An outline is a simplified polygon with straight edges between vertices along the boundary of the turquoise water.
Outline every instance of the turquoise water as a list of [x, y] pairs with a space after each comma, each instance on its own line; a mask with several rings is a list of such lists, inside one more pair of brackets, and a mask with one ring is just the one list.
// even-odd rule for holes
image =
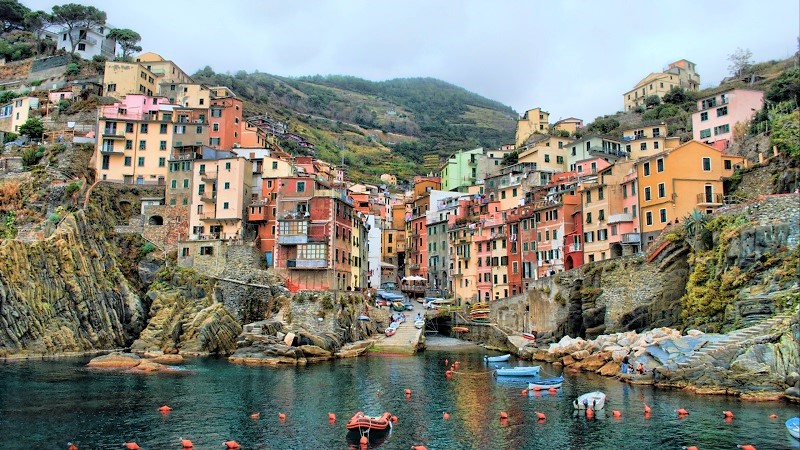
[[[414, 357], [375, 357], [341, 360], [304, 367], [278, 368], [237, 366], [220, 359], [191, 359], [180, 374], [133, 375], [84, 369], [85, 360], [7, 362], [0, 364], [0, 449], [65, 449], [68, 441], [76, 442], [80, 449], [119, 448], [124, 441], [135, 441], [144, 449], [180, 449], [179, 436], [193, 440], [196, 449], [220, 449], [222, 440], [236, 439], [244, 449], [348, 449], [344, 424], [359, 409], [373, 416], [387, 410], [400, 417], [392, 433], [378, 448], [408, 450], [412, 444], [423, 444], [432, 449], [679, 449], [683, 445], [695, 445], [702, 449], [735, 449], [737, 443], [754, 443], [759, 450], [800, 448], [783, 427], [786, 419], [799, 414], [797, 405], [782, 403], [747, 403], [724, 397], [696, 396], [680, 392], [628, 386], [615, 380], [589, 375], [567, 376], [561, 393], [521, 396], [525, 381], [496, 379], [487, 374], [481, 351], [428, 351]], [[573, 412], [571, 399], [594, 389], [608, 393], [607, 407], [590, 420]], [[444, 359], [461, 361], [460, 372], [449, 381], [444, 378]], [[677, 419], [673, 410], [682, 407], [691, 413], [686, 419]], [[642, 401], [653, 407], [650, 420], [643, 418]], [[165, 417], [156, 410], [163, 403], [175, 409]], [[727, 424], [721, 413], [730, 408], [737, 417]], [[538, 424], [534, 412], [545, 412], [548, 420]], [[332, 426], [328, 421], [327, 412], [334, 412], [339, 420]], [[500, 411], [509, 412], [508, 424], [498, 420]], [[609, 417], [613, 408], [622, 411], [621, 419]], [[255, 411], [262, 412], [259, 421], [248, 418]], [[278, 420], [279, 411], [288, 415], [285, 423]], [[444, 410], [452, 415], [449, 421], [442, 420]], [[410, 399], [403, 394], [406, 388], [413, 390]], [[551, 367], [543, 366], [544, 373], [555, 373]], [[778, 419], [768, 419], [770, 413], [778, 414]]]

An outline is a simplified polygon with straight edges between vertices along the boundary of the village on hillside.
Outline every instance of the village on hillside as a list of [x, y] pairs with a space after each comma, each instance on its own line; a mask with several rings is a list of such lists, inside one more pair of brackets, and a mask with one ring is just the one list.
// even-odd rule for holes
[[[764, 106], [765, 92], [735, 86], [696, 100], [690, 140], [683, 140], [661, 120], [640, 123], [614, 134], [589, 131], [580, 118], [570, 118], [553, 122], [543, 107], [530, 108], [517, 122], [515, 142], [496, 148], [457, 149], [431, 173], [414, 178], [409, 189], [399, 188], [395, 174], [381, 175], [381, 184], [353, 183], [343, 165], [314, 158], [314, 145], [283, 122], [268, 115], [244, 116], [242, 99], [228, 87], [199, 84], [171, 60], [150, 51], [127, 58], [115, 58], [117, 44], [107, 26], [47, 31], [55, 46], [102, 65], [102, 76], [82, 78], [75, 74], [67, 54], [4, 63], [3, 92], [20, 92], [0, 107], [0, 131], [13, 135], [22, 134], [30, 120], [42, 122], [41, 138], [46, 142], [93, 145], [92, 167], [98, 183], [160, 187], [162, 194], [141, 198], [141, 210], [126, 228], [138, 232], [163, 255], [174, 254], [178, 264], [216, 276], [236, 245], [256, 246], [266, 266], [283, 278], [290, 291], [317, 290], [359, 291], [395, 285], [406, 292], [452, 299], [457, 305], [501, 299], [524, 293], [533, 282], [588, 263], [638, 254], [649, 248], [664, 229], [695, 213], [711, 214], [741, 200], [729, 193], [727, 180], [754, 162], [728, 152], [738, 126], [749, 122]], [[659, 104], [668, 96], [699, 90], [700, 77], [693, 62], [681, 60], [645, 77], [623, 96], [623, 111], [645, 110]], [[61, 123], [52, 116], [72, 102], [103, 98], [82, 121]], [[2, 156], [1, 170], [12, 171], [25, 165], [19, 156]], [[308, 150], [302, 157], [281, 146], [288, 140]], [[761, 149], [761, 160], [778, 153], [777, 147]], [[10, 141], [11, 146], [26, 146], [24, 136]]]

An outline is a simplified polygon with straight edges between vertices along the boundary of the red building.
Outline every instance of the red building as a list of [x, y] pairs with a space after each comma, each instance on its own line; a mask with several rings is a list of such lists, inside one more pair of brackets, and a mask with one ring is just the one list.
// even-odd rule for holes
[[228, 149], [240, 147], [241, 142], [241, 138], [240, 134], [242, 126], [243, 102], [229, 88], [222, 86], [218, 86], [210, 88], [211, 94], [209, 113], [209, 121], [210, 125], [209, 138], [209, 146], [220, 149]]

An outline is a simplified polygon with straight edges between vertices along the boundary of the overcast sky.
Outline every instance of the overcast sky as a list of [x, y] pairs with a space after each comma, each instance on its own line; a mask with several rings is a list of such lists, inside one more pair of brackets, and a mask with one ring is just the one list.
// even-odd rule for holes
[[[538, 106], [551, 113], [551, 121], [574, 116], [589, 122], [597, 116], [622, 110], [622, 94], [651, 72], [656, 72], [682, 57], [696, 63], [703, 87], [715, 85], [728, 74], [727, 56], [739, 47], [751, 49], [755, 61], [787, 58], [797, 50], [800, 31], [800, 8], [798, 0], [744, 1], [733, 0], [652, 2], [648, 1], [532, 1], [408, 0], [404, 1], [362, 0], [317, 1], [303, 0], [268, 1], [227, 0], [151, 0], [125, 1], [73, 0], [107, 11], [109, 25], [136, 30], [143, 36], [141, 46], [175, 62], [190, 74], [209, 64], [216, 72], [258, 71], [285, 76], [346, 74], [377, 81], [401, 77], [436, 77], [510, 106], [520, 113]], [[54, 4], [68, 3], [43, 0], [21, 0], [28, 8], [49, 10]]]

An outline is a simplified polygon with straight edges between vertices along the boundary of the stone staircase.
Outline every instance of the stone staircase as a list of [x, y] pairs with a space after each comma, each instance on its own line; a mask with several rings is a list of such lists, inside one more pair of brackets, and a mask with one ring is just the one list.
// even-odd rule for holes
[[734, 331], [726, 335], [721, 339], [710, 342], [695, 352], [684, 361], [677, 363], [677, 369], [686, 369], [698, 366], [708, 357], [713, 357], [715, 353], [732, 346], [740, 346], [757, 337], [763, 336], [766, 331], [780, 324], [798, 314], [798, 311], [793, 310], [781, 314], [752, 326]]

